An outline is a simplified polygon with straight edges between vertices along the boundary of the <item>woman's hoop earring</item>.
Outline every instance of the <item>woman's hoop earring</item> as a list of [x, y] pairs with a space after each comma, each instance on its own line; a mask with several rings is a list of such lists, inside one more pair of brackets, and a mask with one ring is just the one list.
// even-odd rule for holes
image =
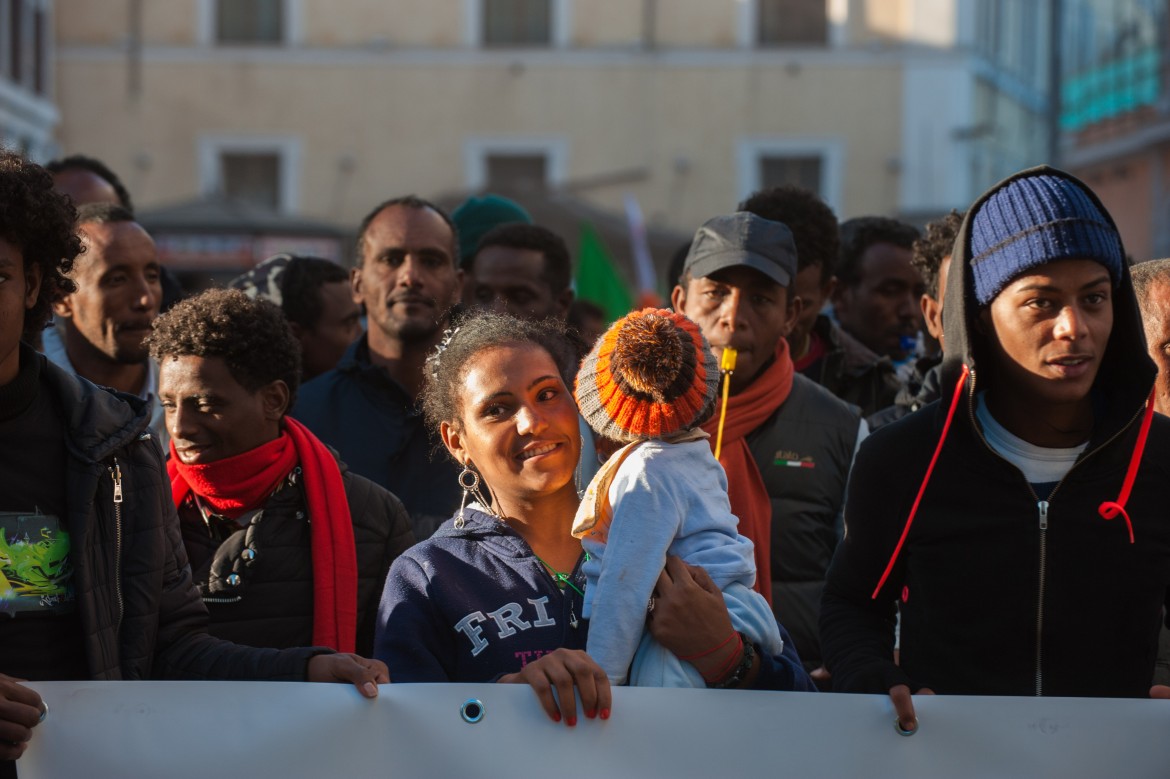
[[467, 463], [458, 476], [457, 481], [463, 492], [460, 508], [454, 522], [455, 528], [462, 529], [465, 524], [464, 510], [466, 506], [469, 494], [476, 502], [491, 512], [490, 503], [485, 500], [480, 490], [481, 479], [479, 474]]

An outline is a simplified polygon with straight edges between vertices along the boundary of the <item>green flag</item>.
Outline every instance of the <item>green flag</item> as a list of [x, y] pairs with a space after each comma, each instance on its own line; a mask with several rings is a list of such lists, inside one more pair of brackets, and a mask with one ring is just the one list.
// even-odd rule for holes
[[627, 285], [618, 272], [610, 254], [596, 230], [587, 222], [581, 223], [576, 281], [576, 297], [595, 303], [602, 308], [610, 323], [628, 313], [633, 307], [633, 297]]

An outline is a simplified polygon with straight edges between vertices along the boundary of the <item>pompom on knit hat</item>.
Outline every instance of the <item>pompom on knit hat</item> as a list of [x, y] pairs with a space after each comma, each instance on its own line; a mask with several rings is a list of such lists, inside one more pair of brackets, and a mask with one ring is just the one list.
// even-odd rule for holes
[[1106, 267], [1115, 288], [1119, 285], [1124, 261], [1119, 235], [1110, 219], [1083, 186], [1074, 179], [1048, 172], [1040, 172], [1013, 179], [988, 198], [970, 220], [970, 249], [976, 299], [980, 305], [987, 305], [1017, 276], [1034, 267], [1060, 259], [1093, 259]]
[[575, 396], [582, 416], [595, 432], [606, 439], [627, 443], [661, 437], [699, 426], [709, 416], [717, 391], [719, 376], [718, 364], [698, 326], [681, 314], [662, 309], [646, 309], [630, 314], [614, 323], [583, 360], [576, 379]]

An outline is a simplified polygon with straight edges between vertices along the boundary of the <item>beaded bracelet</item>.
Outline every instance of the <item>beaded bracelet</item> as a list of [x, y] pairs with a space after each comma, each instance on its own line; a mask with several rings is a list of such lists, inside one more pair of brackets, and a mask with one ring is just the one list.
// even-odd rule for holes
[[730, 676], [716, 683], [708, 682], [707, 687], [713, 689], [731, 689], [739, 686], [743, 681], [752, 667], [756, 651], [754, 645], [747, 637], [739, 633], [743, 649], [743, 657]]

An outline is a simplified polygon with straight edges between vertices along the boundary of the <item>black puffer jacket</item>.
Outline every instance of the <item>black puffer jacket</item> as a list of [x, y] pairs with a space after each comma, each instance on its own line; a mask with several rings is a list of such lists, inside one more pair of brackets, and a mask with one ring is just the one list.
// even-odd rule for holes
[[[852, 472], [845, 515], [847, 533], [829, 569], [821, 611], [821, 641], [836, 690], [886, 693], [893, 685], [927, 686], [940, 693], [971, 694], [1145, 697], [1153, 674], [1161, 614], [1170, 581], [1170, 525], [1166, 509], [1166, 485], [1170, 483], [1170, 419], [1154, 415], [1132, 492], [1124, 506], [1133, 524], [1134, 544], [1121, 517], [1108, 521], [1097, 512], [1104, 501], [1117, 501], [1135, 451], [1144, 408], [1155, 379], [1127, 269], [1113, 298], [1113, 326], [1093, 390], [1096, 420], [1085, 451], [1045, 501], [1040, 501], [1022, 473], [988, 446], [974, 415], [974, 393], [983, 387], [988, 360], [976, 334], [977, 309], [969, 260], [970, 241], [966, 222], [959, 233], [945, 302], [947, 358], [943, 365], [941, 400], [874, 433], [862, 444]], [[971, 368], [947, 435], [904, 544], [883, 587], [871, 598], [895, 549], [943, 429], [964, 363]], [[895, 602], [902, 600], [900, 667], [892, 658]]]
[[[246, 525], [221, 542], [213, 539], [194, 500], [189, 497], [179, 508], [183, 539], [191, 559], [194, 574], [211, 616], [211, 634], [246, 645], [280, 648], [312, 644], [314, 597], [310, 524], [299, 468]], [[372, 651], [376, 613], [386, 575], [391, 562], [414, 543], [410, 519], [402, 503], [391, 493], [367, 479], [350, 471], [339, 461], [353, 524], [358, 567], [358, 624], [356, 652], [367, 657]]]
[[64, 371], [22, 345], [22, 359], [41, 359], [42, 385], [54, 394], [67, 417], [67, 500], [77, 601], [91, 677], [100, 680], [165, 678], [194, 679], [305, 680], [308, 660], [323, 649], [269, 650], [240, 646], [214, 638], [207, 633], [208, 616], [190, 574], [159, 446], [148, 434], [149, 413], [144, 403], [129, 396], [107, 392]]

